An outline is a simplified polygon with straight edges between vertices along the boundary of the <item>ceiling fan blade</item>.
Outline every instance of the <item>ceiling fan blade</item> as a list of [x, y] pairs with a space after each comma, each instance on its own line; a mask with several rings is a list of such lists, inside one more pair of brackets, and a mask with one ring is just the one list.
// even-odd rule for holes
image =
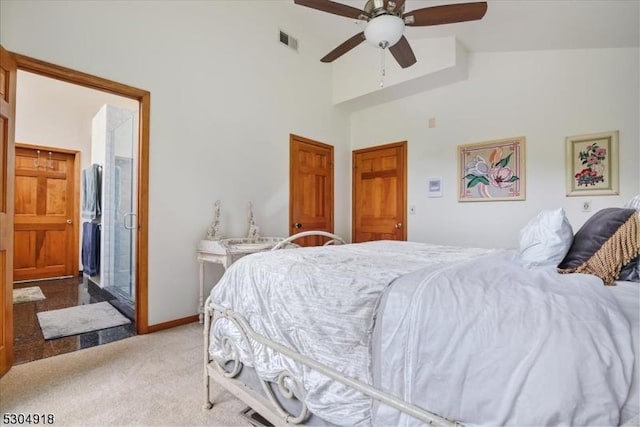
[[364, 32], [361, 32], [348, 39], [322, 58], [321, 61], [327, 63], [332, 62], [349, 51], [357, 46], [365, 40]]
[[338, 15], [354, 19], [358, 19], [362, 16], [366, 16], [366, 12], [362, 10], [343, 4], [327, 0], [294, 0], [294, 3], [303, 6]]
[[406, 68], [416, 63], [416, 59], [414, 54], [405, 36], [401, 36], [403, 37], [395, 44], [388, 49], [402, 68]]
[[428, 26], [470, 21], [481, 19], [485, 15], [487, 8], [487, 2], [475, 2], [473, 3], [463, 3], [429, 7], [415, 10], [405, 13], [403, 17], [407, 26]]

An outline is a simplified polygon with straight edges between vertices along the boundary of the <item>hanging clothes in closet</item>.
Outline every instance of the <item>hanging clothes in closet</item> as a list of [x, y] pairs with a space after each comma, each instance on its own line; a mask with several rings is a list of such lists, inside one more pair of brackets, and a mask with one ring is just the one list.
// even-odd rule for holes
[[99, 274], [100, 270], [100, 249], [101, 227], [101, 223], [91, 222], [84, 222], [82, 230], [82, 255], [83, 273], [90, 276], [95, 276]]
[[101, 215], [101, 199], [102, 177], [102, 166], [94, 163], [90, 167], [86, 168], [82, 171], [82, 214], [83, 218], [92, 219], [98, 219]]

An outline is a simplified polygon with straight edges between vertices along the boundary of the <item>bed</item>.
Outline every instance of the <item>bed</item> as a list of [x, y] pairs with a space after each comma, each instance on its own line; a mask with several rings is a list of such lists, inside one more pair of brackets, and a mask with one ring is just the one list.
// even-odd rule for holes
[[592, 274], [559, 274], [555, 266], [523, 267], [520, 251], [454, 247], [410, 242], [380, 241], [310, 248], [285, 249], [250, 255], [233, 264], [214, 288], [205, 305], [204, 351], [205, 367], [205, 407], [212, 407], [210, 386], [217, 384], [226, 388], [275, 425], [294, 424], [323, 425], [616, 425], [638, 422], [638, 283], [618, 281], [616, 286], [603, 286], [603, 280]]

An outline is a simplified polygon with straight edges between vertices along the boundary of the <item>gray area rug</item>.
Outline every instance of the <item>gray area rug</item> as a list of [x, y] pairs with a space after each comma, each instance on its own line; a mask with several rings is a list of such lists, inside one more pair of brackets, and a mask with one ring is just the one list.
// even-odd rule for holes
[[17, 304], [36, 301], [45, 300], [46, 298], [42, 291], [40, 287], [36, 286], [35, 287], [31, 287], [16, 289], [13, 290], [13, 304]]
[[77, 306], [63, 309], [47, 311], [36, 313], [45, 339], [47, 340], [115, 327], [130, 323], [130, 320], [124, 316], [110, 304], [106, 302]]

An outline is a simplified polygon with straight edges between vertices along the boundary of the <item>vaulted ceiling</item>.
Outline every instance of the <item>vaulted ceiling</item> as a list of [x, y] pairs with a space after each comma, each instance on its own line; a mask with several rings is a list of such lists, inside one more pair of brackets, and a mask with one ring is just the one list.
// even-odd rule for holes
[[[427, 27], [407, 27], [404, 33], [408, 40], [456, 36], [469, 51], [478, 52], [565, 49], [630, 47], [640, 47], [640, 0], [488, 0], [488, 9], [484, 18], [478, 21]], [[295, 6], [297, 16], [309, 30], [327, 44], [329, 50], [355, 34], [363, 30], [365, 23], [301, 6]], [[469, 2], [473, 0], [434, 1], [430, 0], [406, 0], [405, 11], [445, 4]], [[367, 0], [338, 0], [338, 2], [362, 9]]]

